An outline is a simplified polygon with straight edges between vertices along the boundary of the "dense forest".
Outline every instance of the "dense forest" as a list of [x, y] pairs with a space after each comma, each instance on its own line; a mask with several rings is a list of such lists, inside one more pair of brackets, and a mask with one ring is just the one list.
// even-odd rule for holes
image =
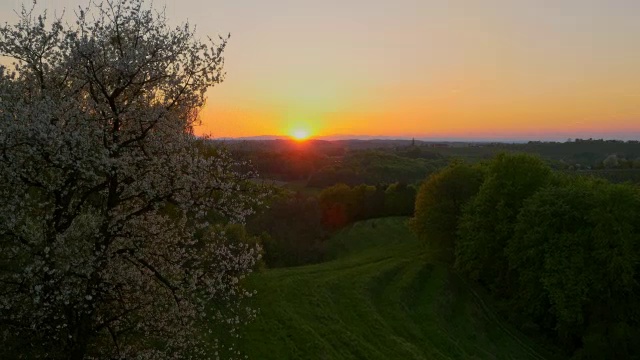
[[344, 140], [334, 141], [312, 140], [301, 142], [287, 140], [225, 141], [225, 145], [237, 156], [251, 161], [262, 177], [289, 182], [294, 181], [301, 183], [306, 187], [322, 188], [340, 183], [351, 185], [400, 182], [412, 183], [422, 181], [425, 175], [442, 168], [452, 159], [459, 159], [471, 163], [486, 160], [500, 153], [528, 153], [538, 155], [553, 169], [585, 175], [591, 175], [605, 178], [613, 182], [633, 181], [640, 182], [640, 142], [596, 139], [572, 139], [566, 142], [493, 143], [471, 142], [428, 142], [416, 140]]
[[[579, 140], [568, 143], [488, 144], [425, 144], [409, 141], [382, 147], [377, 143], [349, 149], [349, 142], [307, 144], [276, 142], [259, 150], [256, 165], [265, 176], [278, 179], [267, 209], [248, 220], [248, 231], [263, 240], [265, 264], [270, 267], [295, 266], [327, 260], [326, 240], [336, 231], [356, 221], [389, 216], [412, 216], [411, 226], [425, 246], [425, 251], [431, 261], [446, 264], [487, 291], [500, 304], [504, 316], [530, 336], [547, 339], [575, 358], [603, 358], [615, 353], [615, 358], [631, 358], [640, 352], [634, 341], [640, 334], [638, 263], [640, 256], [640, 189], [637, 183], [639, 144], [596, 140]], [[297, 160], [310, 166], [304, 169], [296, 166]], [[327, 181], [321, 184], [316, 181], [319, 176]], [[330, 178], [329, 173], [343, 176]]]
[[455, 163], [431, 177], [421, 185], [412, 222], [414, 230], [424, 242], [433, 260], [451, 264], [459, 272], [482, 286], [503, 303], [506, 315], [524, 331], [550, 338], [575, 358], [632, 358], [640, 353], [636, 340], [640, 334], [638, 267], [640, 255], [640, 187], [630, 184], [614, 184], [602, 179], [570, 175], [553, 170], [537, 157], [522, 154], [516, 155], [500, 154], [488, 162], [475, 165]]

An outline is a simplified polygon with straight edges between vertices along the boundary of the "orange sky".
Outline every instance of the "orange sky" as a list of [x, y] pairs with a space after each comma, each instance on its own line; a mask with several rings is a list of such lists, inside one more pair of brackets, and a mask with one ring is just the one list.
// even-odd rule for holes
[[[197, 131], [219, 137], [271, 135], [289, 135], [298, 130], [318, 136], [342, 134], [422, 137], [545, 138], [554, 134], [566, 137], [639, 137], [640, 130], [640, 0], [398, 0], [394, 1], [370, 0], [166, 0], [167, 15], [176, 22], [187, 20], [196, 25], [200, 35], [232, 34], [226, 53], [226, 81], [209, 91], [209, 101], [201, 116], [203, 124]], [[19, 1], [9, 0], [0, 4], [0, 21], [12, 21]], [[84, 0], [49, 0], [41, 3], [48, 8], [71, 8]]]
[[[199, 131], [219, 136], [289, 135], [294, 129], [304, 129], [315, 135], [344, 134], [431, 137], [544, 137], [549, 134], [607, 136], [633, 133], [640, 134], [640, 20], [640, 2], [636, 1], [527, 1], [405, 1], [390, 3], [381, 1], [327, 1], [312, 6], [277, 0], [270, 7], [245, 8], [245, 14], [254, 23], [232, 36], [227, 58], [228, 81], [211, 91], [209, 104], [202, 115], [203, 125]], [[234, 13], [235, 7], [223, 7], [216, 18], [223, 19], [225, 12]], [[244, 5], [257, 2], [244, 0]]]

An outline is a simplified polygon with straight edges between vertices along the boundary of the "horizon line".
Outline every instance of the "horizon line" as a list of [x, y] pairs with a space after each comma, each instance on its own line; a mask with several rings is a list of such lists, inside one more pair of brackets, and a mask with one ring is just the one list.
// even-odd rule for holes
[[[440, 136], [410, 135], [363, 135], [349, 134], [343, 135], [339, 134], [335, 135], [310, 136], [303, 141], [309, 141], [316, 140], [320, 141], [373, 140], [405, 140], [409, 141], [414, 140], [425, 142], [516, 142], [520, 143], [533, 141], [556, 142], [572, 142], [578, 139], [585, 140], [640, 141], [640, 132], [629, 133], [621, 134], [616, 132], [607, 134], [600, 133], [598, 134], [589, 133], [583, 134], [552, 134], [537, 137], [529, 135], [481, 136]], [[258, 135], [254, 136], [221, 136], [217, 137], [211, 136], [210, 138], [214, 140], [256, 141], [263, 140], [285, 140], [300, 141], [291, 136], [285, 135]]]

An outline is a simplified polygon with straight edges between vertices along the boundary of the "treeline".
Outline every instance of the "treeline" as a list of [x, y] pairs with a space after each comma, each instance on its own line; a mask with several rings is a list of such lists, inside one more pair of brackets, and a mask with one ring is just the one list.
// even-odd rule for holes
[[487, 163], [472, 166], [458, 162], [431, 176], [421, 187], [418, 193], [412, 227], [425, 244], [433, 259], [447, 262], [468, 278], [479, 283], [503, 303], [511, 320], [521, 326], [522, 330], [547, 335], [575, 359], [637, 358], [640, 353], [640, 268], [640, 188], [627, 184], [613, 184], [601, 179], [573, 176], [553, 171], [537, 157], [521, 154], [512, 155], [500, 154]]
[[[342, 183], [351, 186], [362, 184], [373, 185], [398, 182], [413, 183], [421, 181], [426, 174], [434, 172], [447, 164], [447, 160], [433, 149], [412, 145], [410, 141], [383, 141], [377, 142], [345, 141], [308, 141], [299, 143], [294, 141], [275, 140], [267, 141], [232, 143], [228, 145], [235, 157], [249, 161], [262, 178], [288, 182], [297, 182], [312, 188], [321, 189]], [[382, 146], [379, 148], [370, 148], [373, 146]]]
[[360, 185], [352, 187], [344, 184], [339, 184], [325, 189], [316, 196], [287, 192], [281, 192], [269, 202], [268, 207], [248, 221], [247, 228], [251, 234], [261, 237], [264, 251], [264, 261], [270, 267], [294, 266], [319, 262], [325, 259], [325, 240], [334, 232], [355, 221], [387, 216], [409, 216], [413, 214], [417, 190], [415, 186], [402, 183], [394, 183], [390, 185]]
[[613, 183], [622, 183], [629, 182], [633, 183], [640, 184], [640, 168], [634, 168], [630, 169], [602, 169], [590, 170], [568, 171], [567, 172], [582, 176], [595, 177], [601, 178]]
[[362, 141], [358, 140], [328, 141], [313, 140], [302, 142], [280, 140], [231, 142], [227, 144], [236, 158], [250, 161], [261, 177], [281, 181], [294, 181], [310, 188], [323, 188], [342, 183], [352, 186], [363, 184], [373, 185], [398, 181], [408, 183], [420, 182], [427, 175], [447, 165], [449, 159], [456, 158], [471, 162], [485, 161], [502, 152], [538, 154], [554, 169], [570, 171], [589, 171], [613, 181], [638, 181], [640, 170], [640, 141], [577, 140], [569, 142], [544, 142], [534, 141], [524, 144], [500, 143], [431, 143], [407, 140], [390, 140]]
[[413, 183], [421, 181], [425, 176], [445, 166], [448, 162], [441, 155], [413, 146], [404, 148], [392, 149], [361, 150], [349, 152], [342, 157], [336, 159], [310, 176], [306, 185], [310, 187], [323, 188], [341, 183], [353, 186], [360, 184], [374, 185], [384, 183], [390, 184], [394, 182]]

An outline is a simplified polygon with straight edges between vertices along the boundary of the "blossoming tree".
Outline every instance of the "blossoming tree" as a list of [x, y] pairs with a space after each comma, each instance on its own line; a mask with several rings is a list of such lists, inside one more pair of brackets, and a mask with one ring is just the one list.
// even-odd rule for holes
[[242, 306], [242, 298], [251, 294], [239, 285], [259, 257], [258, 247], [226, 235], [224, 224], [241, 223], [260, 197], [247, 180], [251, 175], [222, 149], [204, 152], [192, 130], [205, 99], [205, 90], [223, 80], [223, 52], [227, 39], [199, 41], [188, 24], [170, 29], [163, 14], [145, 5], [143, 0], [112, 0], [76, 10], [75, 24], [59, 19], [47, 21], [46, 12], [38, 16], [24, 7], [17, 24], [0, 27], [0, 54], [13, 59], [13, 67], [0, 66], [0, 336], [6, 356], [61, 358], [184, 358], [217, 357], [219, 326], [223, 324], [231, 333], [252, 311]]

